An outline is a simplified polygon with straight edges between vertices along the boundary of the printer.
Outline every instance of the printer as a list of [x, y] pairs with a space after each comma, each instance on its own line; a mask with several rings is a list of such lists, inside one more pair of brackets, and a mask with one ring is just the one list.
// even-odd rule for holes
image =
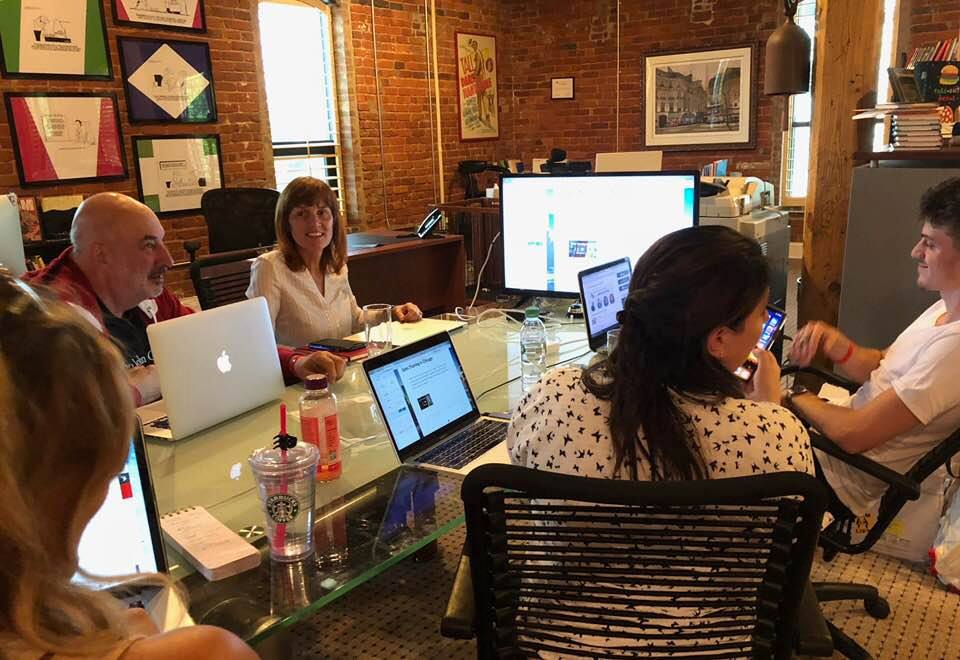
[[700, 225], [721, 225], [729, 227], [759, 242], [770, 266], [771, 275], [770, 292], [770, 303], [786, 309], [786, 299], [790, 235], [789, 213], [775, 206], [773, 185], [756, 177], [741, 176], [737, 177], [701, 177], [701, 191], [699, 221]]

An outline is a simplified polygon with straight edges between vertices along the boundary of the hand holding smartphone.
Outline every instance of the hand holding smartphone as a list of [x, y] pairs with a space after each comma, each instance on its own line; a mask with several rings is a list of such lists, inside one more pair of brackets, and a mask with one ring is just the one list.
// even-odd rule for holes
[[[756, 347], [767, 351], [775, 342], [785, 323], [786, 312], [772, 305], [767, 305], [767, 311], [768, 315]], [[749, 381], [756, 371], [758, 364], [756, 357], [751, 353], [747, 360], [733, 373], [744, 381]]]

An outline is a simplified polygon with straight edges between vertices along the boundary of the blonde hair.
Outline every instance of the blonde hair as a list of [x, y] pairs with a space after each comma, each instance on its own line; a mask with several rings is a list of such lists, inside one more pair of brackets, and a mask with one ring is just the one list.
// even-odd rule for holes
[[338, 201], [334, 192], [325, 182], [315, 178], [306, 176], [294, 179], [285, 187], [277, 203], [275, 214], [275, 227], [279, 249], [288, 268], [295, 272], [303, 271], [306, 267], [293, 238], [290, 223], [290, 215], [297, 206], [323, 204], [329, 207], [333, 217], [333, 236], [331, 242], [323, 251], [320, 261], [321, 272], [339, 273], [346, 263], [347, 251], [346, 230], [341, 220]]
[[127, 455], [134, 422], [132, 398], [119, 351], [72, 308], [0, 271], [0, 422], [0, 483], [6, 484], [0, 506], [0, 635], [52, 653], [95, 655], [105, 652], [127, 636], [119, 603], [111, 595], [71, 584], [71, 578], [78, 569], [77, 546], [81, 532], [95, 511], [107, 483], [120, 470]]

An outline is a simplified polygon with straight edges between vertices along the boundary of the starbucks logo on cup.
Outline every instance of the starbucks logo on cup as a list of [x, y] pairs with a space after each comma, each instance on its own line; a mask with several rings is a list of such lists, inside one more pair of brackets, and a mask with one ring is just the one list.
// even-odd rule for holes
[[266, 503], [266, 511], [270, 518], [276, 523], [284, 524], [293, 521], [297, 516], [299, 512], [299, 502], [294, 496], [287, 494], [276, 494], [267, 498]]

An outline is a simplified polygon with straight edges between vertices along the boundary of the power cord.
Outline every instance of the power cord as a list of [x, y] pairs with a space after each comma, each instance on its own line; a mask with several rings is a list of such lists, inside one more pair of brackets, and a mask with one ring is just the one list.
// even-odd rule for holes
[[[483, 391], [476, 397], [476, 401], [478, 401], [486, 395], [521, 378], [522, 375], [510, 379], [488, 389]], [[549, 369], [583, 357], [589, 354], [592, 350], [587, 350], [577, 355], [548, 365], [544, 368], [544, 372]]]
[[491, 241], [484, 261], [476, 278], [476, 286], [475, 293], [468, 309], [474, 308], [480, 289], [482, 279], [482, 275], [488, 263], [491, 256], [493, 247], [500, 236], [502, 232], [498, 232]]

